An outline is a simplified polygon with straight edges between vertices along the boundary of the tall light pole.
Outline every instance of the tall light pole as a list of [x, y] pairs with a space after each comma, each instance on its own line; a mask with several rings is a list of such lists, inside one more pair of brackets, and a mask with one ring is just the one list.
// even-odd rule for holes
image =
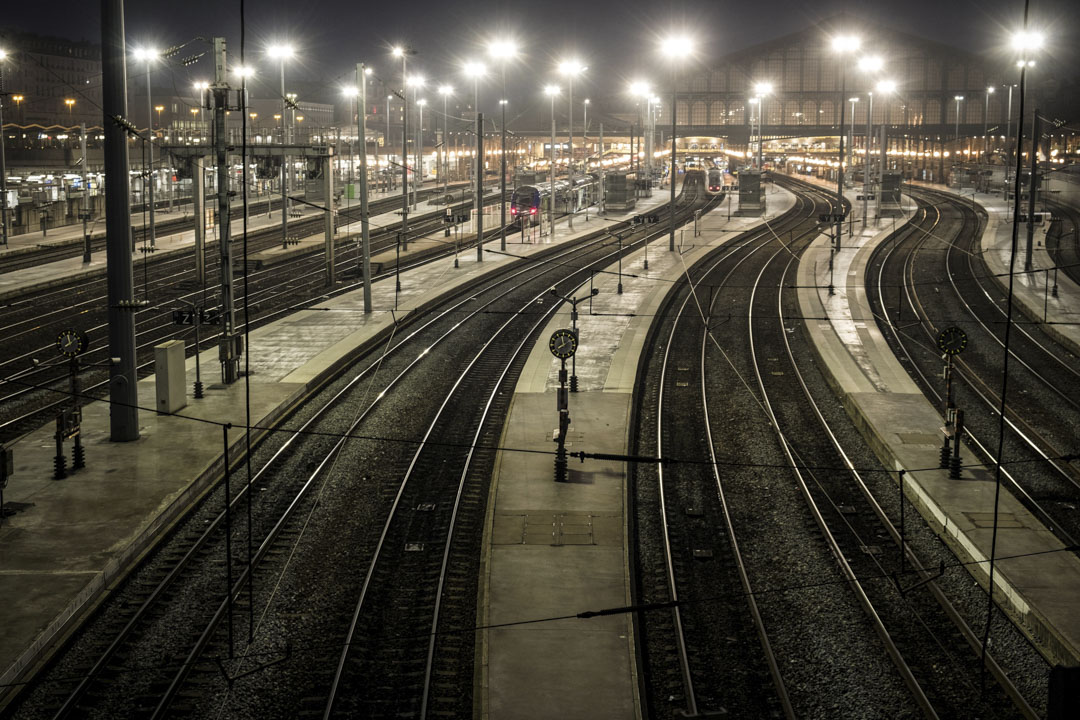
[[[453, 94], [453, 87], [448, 85], [442, 85], [439, 89], [439, 93], [443, 99], [443, 129], [441, 141], [441, 160], [439, 174], [443, 181], [443, 192], [445, 196], [448, 191], [447, 182], [448, 184], [449, 163], [447, 139], [448, 133], [448, 109], [447, 104], [449, 96]], [[449, 231], [449, 225], [446, 230]]]
[[367, 75], [371, 74], [371, 69], [366, 67], [362, 64], [357, 64], [356, 71], [356, 78], [358, 89], [357, 105], [358, 113], [358, 133], [359, 137], [361, 170], [360, 175], [361, 219], [362, 241], [361, 245], [362, 257], [362, 265], [361, 269], [363, 283], [364, 313], [372, 313], [370, 257], [370, 236], [369, 231], [368, 177], [366, 142], [366, 95]]
[[[587, 119], [587, 112], [590, 101], [589, 97], [583, 100], [583, 131], [582, 135], [583, 155], [583, 175], [588, 174], [588, 157], [589, 153], [587, 141], [587, 132], [588, 128]], [[585, 211], [585, 216], [587, 222], [589, 218], [589, 205], [586, 200]]]
[[[473, 80], [474, 96], [473, 100], [474, 118], [473, 126], [476, 127], [479, 116], [478, 97], [478, 87], [479, 79], [486, 73], [486, 68], [483, 63], [476, 61], [467, 61], [464, 65], [465, 76]], [[478, 216], [483, 210], [483, 199], [482, 195], [483, 183], [483, 177], [474, 178], [478, 189], [475, 194], [474, 201], [474, 211]], [[470, 178], [472, 178], [472, 172], [478, 172], [482, 165], [482, 158], [477, 158], [475, 162], [468, 163], [470, 170]], [[478, 237], [478, 247], [482, 247], [481, 238]], [[478, 128], [476, 132], [482, 132], [482, 128]]]
[[153, 122], [153, 108], [151, 96], [151, 64], [158, 56], [156, 50], [149, 48], [140, 48], [135, 50], [134, 54], [137, 59], [145, 62], [148, 121], [147, 136], [147, 153], [148, 161], [144, 181], [147, 191], [147, 197], [149, 208], [149, 241], [152, 248], [156, 246], [154, 191], [155, 183], [153, 149], [154, 145]]
[[407, 250], [408, 232], [408, 216], [409, 204], [407, 147], [408, 139], [407, 127], [408, 109], [406, 84], [407, 80], [407, 57], [416, 52], [404, 46], [393, 47], [392, 54], [396, 57], [401, 57], [401, 95], [403, 107], [401, 168], [402, 174], [402, 223], [400, 235], [402, 246]]
[[570, 194], [568, 230], [573, 232], [573, 219], [576, 208], [576, 192], [574, 186], [574, 159], [573, 136], [573, 80], [576, 75], [589, 69], [576, 60], [570, 60], [560, 63], [559, 71], [568, 78], [568, 174]]
[[960, 109], [960, 103], [964, 100], [964, 96], [960, 95], [957, 95], [953, 97], [956, 104], [955, 109], [956, 113], [955, 117], [954, 136], [955, 145], [957, 156], [960, 152], [959, 133]]
[[[268, 50], [269, 57], [279, 59], [280, 77], [280, 94], [281, 108], [280, 115], [281, 143], [284, 147], [287, 143], [286, 130], [286, 117], [287, 101], [285, 89], [285, 77], [284, 70], [285, 60], [293, 56], [294, 50], [290, 45], [280, 44], [271, 46]], [[284, 249], [288, 244], [288, 184], [289, 180], [288, 163], [288, 156], [283, 147], [283, 152], [281, 160], [281, 183], [282, 203], [281, 207], [282, 229], [282, 245]]]
[[[863, 192], [863, 228], [868, 227], [868, 215], [869, 197], [872, 187], [872, 175], [871, 170], [872, 166], [873, 128], [872, 123], [874, 96], [873, 87], [872, 84], [867, 92], [868, 105]], [[884, 63], [880, 56], [863, 56], [857, 62], [857, 68], [865, 74], [874, 75], [880, 72], [883, 67]], [[853, 114], [852, 121], [854, 124], [854, 104], [852, 112]]]
[[[425, 98], [420, 98], [415, 101], [418, 108], [418, 125], [417, 134], [416, 165], [417, 183], [422, 185], [423, 179], [423, 110], [427, 102]], [[414, 188], [413, 199], [413, 208], [416, 209], [418, 201], [418, 193]]]
[[[849, 98], [851, 105], [851, 117], [849, 129], [848, 142], [847, 163], [848, 167], [853, 167], [854, 140], [855, 120], [856, 112], [855, 114], [856, 105], [861, 98], [854, 96]], [[865, 176], [865, 168], [864, 173]]]
[[661, 51], [668, 59], [671, 64], [671, 126], [670, 179], [669, 250], [674, 251], [675, 245], [676, 210], [675, 206], [677, 170], [676, 156], [677, 138], [676, 122], [677, 114], [677, 77], [678, 61], [685, 57], [693, 52], [692, 40], [685, 36], [670, 36], [661, 42]]
[[889, 99], [896, 91], [898, 83], [889, 79], [883, 79], [875, 86], [875, 90], [881, 97], [884, 107], [880, 148], [880, 171], [881, 181], [876, 195], [877, 215], [880, 216], [883, 199], [882, 193], [884, 188], [883, 178], [887, 167], [887, 131], [890, 110]]
[[544, 92], [551, 98], [551, 140], [549, 148], [550, 159], [549, 160], [549, 183], [548, 212], [549, 232], [550, 236], [554, 237], [554, 215], [555, 193], [555, 140], [556, 136], [555, 115], [555, 97], [559, 94], [560, 90], [558, 86], [554, 85], [547, 85]]
[[[843, 213], [844, 155], [844, 143], [843, 134], [846, 88], [846, 66], [843, 60], [843, 55], [857, 51], [861, 45], [861, 39], [851, 35], [840, 35], [832, 38], [831, 43], [832, 50], [840, 56], [840, 77], [841, 81], [839, 99], [840, 116], [838, 126], [839, 141], [838, 150], [837, 203], [835, 244], [834, 249], [838, 251], [843, 228]], [[830, 255], [830, 269], [832, 266], [832, 259]], [[830, 281], [830, 294], [833, 287]]]
[[772, 93], [773, 87], [771, 83], [765, 82], [760, 82], [755, 84], [754, 88], [759, 110], [758, 121], [757, 164], [757, 168], [759, 172], [763, 169], [762, 153], [763, 141], [764, 99], [764, 98]]
[[[6, 247], [8, 243], [7, 204], [6, 169], [4, 150], [3, 117], [3, 100], [6, 95], [3, 80], [3, 69], [7, 56], [6, 50], [0, 49], [0, 244]], [[84, 186], [83, 191], [88, 196], [89, 189]]]
[[1012, 101], [1014, 84], [1008, 84], [1007, 119], [1007, 129], [1005, 139], [1005, 152], [1006, 156], [1004, 166], [1003, 198], [1008, 200], [1008, 187], [1011, 163], [1012, 163], [1011, 144], [1011, 139]]
[[984, 130], [983, 137], [984, 141], [983, 156], [983, 162], [988, 163], [989, 146], [988, 129], [988, 122], [989, 102], [990, 96], [995, 92], [995, 88], [992, 86], [988, 86], [985, 91], [984, 118]]
[[501, 239], [500, 247], [502, 251], [506, 251], [506, 178], [507, 174], [506, 159], [506, 108], [507, 100], [505, 96], [506, 92], [506, 62], [517, 56], [517, 45], [511, 40], [499, 40], [491, 43], [488, 48], [489, 54], [500, 66], [502, 85], [502, 97], [499, 102], [501, 114], [501, 155], [500, 162], [501, 170], [500, 177]]
[[[393, 95], [387, 95], [386, 100], [386, 132], [384, 138], [384, 145], [386, 148], [386, 154], [387, 158], [386, 163], [387, 178], [393, 177], [390, 168], [390, 163], [391, 159], [390, 150], [391, 120], [391, 106]], [[390, 182], [387, 183], [386, 191], [390, 192]]]
[[760, 112], [760, 98], [755, 97], [747, 98], [750, 109], [749, 120], [750, 127], [749, 132], [747, 150], [748, 155], [747, 160], [748, 167], [754, 167], [756, 160], [756, 155], [753, 142], [755, 129], [755, 123], [760, 122], [758, 115]]

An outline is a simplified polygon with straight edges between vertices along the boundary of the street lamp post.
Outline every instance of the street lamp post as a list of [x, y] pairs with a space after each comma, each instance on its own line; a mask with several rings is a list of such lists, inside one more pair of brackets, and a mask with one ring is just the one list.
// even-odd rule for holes
[[413, 191], [413, 209], [416, 210], [418, 203], [418, 190], [416, 186], [423, 183], [423, 109], [426, 105], [426, 99], [419, 97], [416, 101], [418, 113], [417, 143], [415, 156], [416, 158], [416, 167], [414, 173], [417, 180]]
[[[955, 141], [954, 151], [958, 158], [960, 153], [959, 130], [960, 108], [960, 104], [965, 98], [961, 95], [957, 95], [953, 97], [956, 104], [956, 109], [954, 132], [954, 143]], [[962, 171], [959, 176], [959, 189], [962, 190], [963, 178]], [[954, 160], [954, 166], [956, 161]]]
[[[587, 110], [590, 103], [590, 98], [585, 98], [583, 102], [583, 131], [582, 135], [583, 155], [583, 174], [588, 174], [588, 160], [589, 152], [587, 142]], [[585, 210], [585, 217], [587, 223], [589, 219], [589, 206], [588, 199], [586, 199]]]
[[368, 314], [372, 312], [371, 278], [370, 263], [370, 245], [367, 154], [366, 149], [366, 94], [367, 76], [372, 70], [359, 63], [356, 69], [356, 79], [358, 87], [358, 138], [360, 146], [360, 160], [361, 166], [360, 179], [361, 213], [361, 244], [362, 264], [361, 269], [363, 285], [364, 312]]
[[576, 60], [571, 60], [560, 63], [560, 71], [568, 78], [568, 177], [570, 197], [569, 207], [568, 230], [573, 232], [573, 218], [576, 211], [576, 192], [574, 186], [574, 159], [573, 136], [573, 80], [575, 75], [588, 69]]
[[759, 172], [763, 169], [762, 150], [763, 144], [764, 98], [772, 92], [773, 88], [772, 83], [762, 82], [755, 84], [755, 97], [757, 101], [758, 109], [758, 113], [757, 158], [757, 168]]
[[1009, 175], [1012, 162], [1011, 146], [1011, 114], [1013, 90], [1014, 84], [1008, 84], [1007, 117], [1007, 129], [1005, 139], [1005, 149], [1006, 157], [1004, 167], [1003, 199], [1008, 199]]
[[687, 36], [670, 36], [661, 43], [661, 52], [671, 61], [671, 133], [670, 172], [669, 243], [669, 251], [675, 251], [675, 237], [676, 215], [675, 201], [676, 195], [675, 187], [677, 175], [676, 151], [677, 141], [676, 119], [677, 115], [676, 107], [677, 103], [677, 76], [678, 60], [692, 53], [692, 43]]
[[408, 217], [409, 205], [407, 145], [408, 141], [407, 124], [408, 113], [407, 92], [407, 56], [416, 52], [403, 46], [394, 48], [392, 52], [394, 56], [401, 58], [401, 95], [403, 107], [401, 168], [402, 172], [402, 221], [399, 244], [407, 250], [408, 232]]
[[750, 125], [747, 149], [748, 155], [746, 164], [750, 167], [754, 167], [756, 160], [756, 154], [754, 150], [755, 123], [760, 122], [757, 116], [760, 111], [760, 99], [756, 97], [750, 97], [747, 102], [750, 107], [750, 112], [749, 121]]
[[548, 94], [551, 100], [551, 139], [549, 149], [549, 186], [548, 209], [549, 234], [553, 239], [554, 233], [555, 176], [555, 140], [556, 136], [555, 115], [555, 98], [559, 91], [558, 86], [552, 85], [545, 86], [545, 93]]
[[[448, 184], [449, 163], [447, 137], [448, 135], [448, 108], [447, 106], [448, 98], [453, 92], [453, 88], [448, 85], [444, 85], [439, 88], [439, 92], [442, 96], [444, 109], [443, 116], [443, 129], [441, 141], [441, 157], [439, 174], [443, 181], [443, 191], [444, 197], [448, 192]], [[449, 226], [446, 228], [447, 236], [450, 230]]]
[[[287, 143], [286, 132], [286, 118], [287, 100], [285, 90], [285, 79], [284, 66], [285, 60], [293, 55], [293, 48], [288, 45], [277, 45], [269, 47], [269, 56], [279, 58], [280, 78], [280, 92], [281, 108], [280, 117], [281, 143], [284, 147]], [[282, 229], [282, 247], [287, 249], [288, 243], [288, 157], [283, 148], [283, 152], [281, 160], [281, 183], [282, 203], [281, 207]]]
[[501, 218], [501, 229], [500, 233], [501, 241], [500, 247], [502, 251], [506, 251], [506, 177], [507, 173], [506, 160], [506, 138], [507, 134], [506, 125], [506, 62], [516, 56], [517, 48], [513, 40], [494, 41], [489, 47], [489, 54], [500, 63], [503, 97], [500, 101], [501, 119], [500, 198]]
[[[844, 175], [844, 147], [843, 129], [845, 109], [846, 81], [846, 65], [840, 60], [840, 114], [838, 127], [839, 133], [837, 189], [837, 210], [835, 224], [834, 250], [839, 251], [844, 219], [843, 207], [844, 199], [843, 195]], [[833, 38], [831, 42], [833, 51], [842, 56], [847, 53], [857, 51], [861, 44], [861, 39], [850, 35], [841, 35]], [[830, 272], [833, 264], [832, 256], [830, 256]], [[832, 294], [832, 285], [830, 281], [830, 294]]]
[[985, 91], [984, 118], [984, 130], [983, 137], [984, 141], [983, 154], [983, 162], [988, 164], [989, 158], [988, 116], [989, 108], [989, 102], [990, 96], [995, 92], [995, 88], [992, 86], [988, 86]]
[[881, 128], [880, 155], [879, 161], [880, 169], [880, 179], [876, 198], [877, 216], [880, 217], [883, 200], [884, 180], [884, 174], [887, 168], [887, 131], [890, 110], [889, 101], [890, 96], [895, 93], [897, 86], [895, 80], [880, 80], [875, 88], [877, 92], [881, 97], [884, 110]]
[[848, 138], [847, 164], [849, 168], [853, 167], [854, 142], [855, 116], [856, 103], [860, 101], [858, 97], [852, 97], [848, 99], [851, 104], [851, 117]]
[[[3, 66], [8, 54], [0, 48], [0, 244], [7, 248], [8, 242], [7, 203], [6, 172], [6, 166], [4, 149], [3, 118], [3, 100], [6, 94], [4, 90], [3, 75]], [[83, 191], [88, 194], [88, 189], [84, 186]]]
[[[145, 61], [148, 122], [147, 135], [147, 154], [148, 160], [144, 181], [146, 185], [149, 210], [149, 240], [151, 249], [156, 246], [154, 191], [154, 171], [153, 142], [154, 138], [153, 129], [153, 108], [151, 94], [151, 63], [157, 56], [157, 52], [149, 48], [142, 48], [135, 51], [135, 58]], [[71, 109], [72, 102], [69, 106], [69, 114]]]

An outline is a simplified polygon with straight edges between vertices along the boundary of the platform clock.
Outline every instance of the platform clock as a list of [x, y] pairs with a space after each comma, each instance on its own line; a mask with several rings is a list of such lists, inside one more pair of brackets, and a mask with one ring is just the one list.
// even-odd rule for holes
[[966, 333], [962, 329], [952, 326], [944, 329], [940, 332], [937, 338], [937, 343], [939, 350], [948, 355], [959, 355], [966, 347], [968, 340]]
[[577, 348], [577, 337], [573, 330], [567, 329], [559, 329], [552, 334], [549, 340], [549, 349], [556, 358], [565, 359], [572, 357], [575, 353]]
[[58, 335], [56, 341], [56, 346], [59, 353], [64, 356], [70, 358], [74, 358], [83, 353], [87, 350], [89, 343], [89, 339], [85, 332], [78, 329], [70, 328], [61, 331]]

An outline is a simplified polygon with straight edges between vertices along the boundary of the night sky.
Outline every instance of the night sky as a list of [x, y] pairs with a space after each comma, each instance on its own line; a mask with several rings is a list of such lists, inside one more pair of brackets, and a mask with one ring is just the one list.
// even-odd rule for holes
[[[325, 85], [328, 93], [345, 83], [356, 61], [368, 62], [380, 74], [397, 71], [387, 54], [390, 46], [404, 41], [419, 51], [413, 63], [418, 73], [465, 88], [459, 68], [464, 59], [481, 55], [488, 39], [512, 35], [523, 47], [522, 58], [507, 70], [508, 93], [513, 100], [535, 98], [543, 84], [552, 80], [557, 59], [575, 54], [590, 67], [586, 77], [575, 84], [575, 91], [600, 97], [626, 86], [631, 78], [646, 77], [662, 83], [665, 73], [654, 51], [656, 39], [671, 27], [683, 28], [702, 42], [695, 61], [705, 66], [723, 54], [798, 30], [842, 11], [901, 30], [977, 52], [1004, 42], [1009, 28], [1018, 26], [1023, 10], [1023, 0], [906, 0], [898, 3], [790, 0], [756, 2], [701, 0], [667, 3], [631, 3], [608, 0], [556, 0], [506, 3], [487, 0], [407, 0], [403, 2], [346, 2], [330, 0], [248, 0], [245, 7], [248, 63], [266, 63], [263, 51], [267, 44], [284, 36], [298, 48], [299, 58], [288, 65], [288, 75]], [[126, 13], [129, 42], [147, 41], [160, 48], [200, 36], [227, 35], [233, 53], [240, 51], [240, 0], [184, 0], [173, 2], [127, 0]], [[99, 8], [95, 1], [49, 3], [47, 13], [30, 3], [9, 3], [0, 24], [44, 34], [99, 42]], [[1075, 0], [1031, 0], [1031, 21], [1050, 30], [1046, 62], [1064, 76], [1077, 78], [1075, 42], [1080, 6]], [[207, 57], [191, 68], [177, 70], [176, 84], [185, 86], [191, 78], [208, 76], [212, 69]], [[494, 89], [480, 102], [483, 111], [496, 104]]]

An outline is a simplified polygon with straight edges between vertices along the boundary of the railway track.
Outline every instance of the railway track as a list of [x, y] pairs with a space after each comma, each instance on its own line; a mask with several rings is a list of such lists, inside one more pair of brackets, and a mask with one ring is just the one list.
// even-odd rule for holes
[[[655, 477], [664, 537], [668, 589], [639, 601], [675, 600], [683, 587], [682, 604], [660, 621], [654, 635], [674, 634], [679, 653], [660, 645], [663, 677], [650, 682], [652, 714], [730, 712], [740, 715], [804, 716], [858, 706], [865, 711], [879, 703], [890, 716], [955, 717], [979, 706], [978, 642], [948, 598], [931, 583], [910, 594], [900, 594], [892, 583], [859, 580], [888, 577], [895, 563], [880, 554], [880, 540], [893, 536], [899, 549], [899, 535], [855, 469], [807, 387], [797, 359], [809, 356], [806, 346], [794, 353], [791, 344], [800, 323], [791, 275], [803, 247], [818, 233], [812, 222], [793, 218], [787, 228], [778, 219], [775, 231], [735, 244], [692, 271], [693, 289], [680, 306], [690, 314], [675, 321], [663, 351], [656, 444], [663, 458], [703, 457], [702, 444], [707, 444], [712, 466], [660, 465]], [[816, 561], [796, 549], [824, 545], [841, 576], [833, 582], [848, 589], [862, 608], [863, 621], [852, 615], [852, 601], [831, 598], [836, 591], [815, 587], [825, 578], [811, 571]], [[998, 680], [1008, 689], [989, 702], [999, 717], [1016, 717], [1013, 702], [1027, 706], [1002, 671]], [[751, 285], [747, 322], [741, 325], [732, 295]], [[766, 664], [776, 693], [756, 696], [740, 688], [759, 688]], [[799, 488], [777, 484], [779, 451]], [[760, 446], [764, 414], [779, 447], [768, 452]], [[742, 623], [720, 617], [735, 595], [742, 610]], [[858, 675], [870, 672], [877, 694], [869, 698]], [[751, 664], [744, 655], [751, 645], [770, 650]], [[905, 562], [923, 578], [930, 577], [910, 552]], [[882, 681], [884, 657], [888, 657], [894, 680]], [[823, 604], [840, 617], [827, 619], [816, 609]], [[757, 471], [744, 466], [750, 458], [769, 466]], [[784, 509], [761, 507], [761, 494]], [[784, 501], [806, 504], [804, 511], [789, 510]], [[845, 703], [825, 711], [829, 698], [841, 698]], [[681, 679], [676, 678], [674, 657], [681, 657]], [[646, 631], [647, 656], [654, 654], [652, 639]], [[656, 559], [641, 562], [655, 574]], [[692, 624], [693, 632], [678, 634], [683, 624]], [[782, 243], [777, 238], [790, 230], [792, 240]], [[736, 440], [732, 434], [754, 435], [754, 439]], [[784, 585], [809, 586], [784, 593]], [[773, 567], [781, 557], [789, 561], [782, 569]], [[758, 643], [748, 629], [753, 617]], [[665, 429], [664, 416], [671, 415], [671, 429]], [[747, 346], [749, 358], [736, 349]]]
[[[0, 358], [0, 373], [7, 381], [0, 400], [0, 440], [7, 441], [39, 426], [67, 403], [66, 367], [50, 363], [36, 364], [34, 359], [53, 358], [52, 341], [61, 328], [76, 324], [94, 338], [106, 335], [104, 277], [88, 281], [79, 281], [35, 295], [34, 300], [21, 303], [19, 312], [7, 312], [1, 332], [10, 341], [4, 344], [7, 357]], [[253, 325], [261, 325], [311, 301], [354, 289], [360, 285], [357, 273], [359, 248], [347, 238], [340, 240], [335, 264], [340, 278], [352, 278], [335, 288], [327, 288], [321, 248], [276, 266], [247, 271], [248, 302], [255, 307], [252, 318]], [[197, 286], [188, 253], [153, 263], [153, 276], [148, 269], [143, 283], [152, 299], [136, 313], [137, 366], [142, 376], [152, 371], [154, 346], [172, 338], [191, 339], [192, 329], [172, 325], [171, 310], [193, 305], [212, 306], [206, 299], [216, 297], [218, 285]], [[88, 367], [83, 374], [83, 394], [97, 397], [106, 388], [107, 374], [103, 367], [108, 349], [99, 340], [81, 359]], [[375, 254], [396, 245], [396, 227], [386, 227], [372, 232], [372, 247]], [[409, 232], [419, 237], [443, 227], [441, 216], [433, 215], [413, 222]], [[213, 347], [219, 337], [211, 325], [199, 340], [199, 348]], [[409, 264], [451, 253], [453, 249], [448, 245], [442, 250], [419, 255], [405, 261]], [[217, 278], [218, 259], [215, 253], [208, 253], [206, 277]], [[388, 268], [377, 265], [372, 270], [377, 275], [386, 274]], [[189, 345], [188, 354], [196, 353], [195, 344]], [[237, 277], [238, 288], [244, 282]]]
[[[300, 409], [285, 442], [257, 448], [259, 474], [235, 491], [230, 501], [237, 511], [251, 498], [256, 571], [252, 605], [244, 592], [251, 578], [238, 566], [230, 592], [236, 603], [231, 614], [224, 600], [223, 558], [227, 551], [220, 488], [132, 578], [84, 629], [20, 708], [20, 717], [197, 716], [238, 703], [251, 714], [291, 717], [306, 710], [361, 705], [379, 713], [394, 706], [471, 709], [472, 661], [476, 569], [487, 482], [506, 402], [498, 391], [514, 383], [517, 364], [488, 366], [487, 353], [503, 347], [525, 349], [555, 308], [546, 292], [554, 284], [579, 284], [593, 266], [607, 266], [621, 249], [602, 231], [569, 247], [557, 246], [462, 291], [461, 297], [399, 328], [366, 362]], [[423, 682], [411, 671], [393, 675], [397, 688], [389, 692], [385, 671], [377, 683], [357, 683], [350, 670], [387, 651], [402, 670], [418, 661], [428, 669]], [[255, 608], [254, 642], [229, 661], [226, 626], [233, 616], [237, 638], [247, 637], [246, 612]], [[394, 617], [370, 616], [371, 607], [355, 600], [365, 576], [369, 594], [397, 599], [378, 608]], [[403, 523], [408, 543], [424, 546], [418, 551], [393, 543], [376, 552], [379, 528], [398, 541]], [[438, 582], [424, 569], [419, 576], [396, 571], [399, 561], [405, 569], [433, 562], [442, 569]], [[466, 377], [450, 370], [464, 353], [478, 358]], [[349, 619], [356, 616], [362, 633], [343, 643]], [[241, 547], [247, 528], [240, 522], [231, 535], [233, 547]], [[624, 241], [621, 250], [631, 252], [641, 239]], [[418, 637], [411, 634], [419, 616], [425, 629]], [[342, 647], [359, 654], [339, 659]], [[455, 495], [453, 477], [466, 484]], [[346, 670], [333, 684], [335, 665]], [[243, 684], [229, 680], [250, 672]], [[379, 645], [405, 643], [396, 651]], [[397, 653], [416, 655], [407, 664]]]
[[[912, 192], [920, 207], [913, 222], [875, 252], [868, 269], [868, 295], [882, 331], [911, 375], [943, 412], [946, 401], [941, 359], [936, 347], [936, 333], [949, 325], [963, 326], [969, 337], [968, 349], [954, 361], [954, 403], [965, 412], [965, 430], [985, 463], [996, 459], [1005, 320], [1004, 298], [981, 258], [978, 247], [983, 224], [966, 203], [956, 201], [948, 195], [919, 189]], [[1010, 343], [1010, 369], [1002, 477], [1019, 500], [1069, 546], [1080, 536], [1080, 520], [1074, 510], [1080, 502], [1080, 467], [1057, 458], [1073, 450], [1080, 423], [1080, 360], [1043, 333], [1038, 327], [1015, 316]]]

